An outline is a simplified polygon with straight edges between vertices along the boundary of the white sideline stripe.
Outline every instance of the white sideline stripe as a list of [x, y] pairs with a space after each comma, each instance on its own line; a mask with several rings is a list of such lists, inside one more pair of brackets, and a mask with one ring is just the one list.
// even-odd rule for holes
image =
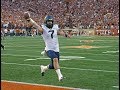
[[76, 90], [93, 90], [91, 89], [83, 89], [79, 88], [67, 87], [60, 86], [48, 85], [42, 84], [30, 83], [22, 82], [12, 81], [4, 80], [0, 80], [3, 82], [7, 82], [20, 84], [32, 85], [39, 86], [45, 86], [50, 87], [63, 88]]
[[119, 86], [112, 86], [115, 88], [119, 88]]
[[[102, 70], [89, 69], [85, 69], [77, 68], [72, 68], [64, 67], [60, 67], [66, 69], [77, 70], [88, 71], [101, 72], [105, 72], [116, 73], [120, 73], [118, 71], [114, 71]], [[41, 65], [37, 65], [25, 64], [13, 63], [0, 62], [3, 64], [13, 65], [17, 65], [28, 66], [37, 66], [37, 67]]]
[[[110, 60], [92, 60], [92, 59], [80, 59], [80, 58], [82, 58], [82, 57], [78, 57], [78, 56], [75, 57], [75, 56], [73, 56], [74, 58], [73, 58], [72, 57], [70, 58], [69, 56], [61, 56], [61, 58], [67, 58], [67, 59], [70, 59], [70, 60], [75, 59], [76, 60], [76, 59], [80, 59], [81, 61], [86, 61], [87, 60], [87, 61], [99, 61], [99, 62], [106, 61], [106, 62], [119, 62], [119, 61], [110, 61]], [[23, 57], [23, 56], [26, 56], [26, 57], [38, 57], [36, 59], [48, 59], [48, 58], [39, 58], [40, 56], [31, 56], [31, 55], [14, 55], [14, 54], [1, 54], [1, 55], [10, 55], [10, 56], [22, 56]], [[30, 60], [24, 60], [24, 61], [30, 61]], [[72, 58], [72, 59], [71, 58]]]

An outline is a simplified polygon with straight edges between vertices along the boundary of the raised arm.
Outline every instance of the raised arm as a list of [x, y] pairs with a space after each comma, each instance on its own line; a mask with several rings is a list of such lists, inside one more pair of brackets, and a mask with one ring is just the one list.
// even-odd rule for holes
[[42, 34], [43, 30], [42, 27], [35, 22], [30, 16], [29, 12], [24, 12], [24, 19], [29, 23], [32, 25], [34, 25]]

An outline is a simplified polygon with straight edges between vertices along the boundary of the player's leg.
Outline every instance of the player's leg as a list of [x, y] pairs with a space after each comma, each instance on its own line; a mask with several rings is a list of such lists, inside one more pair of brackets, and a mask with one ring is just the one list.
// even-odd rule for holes
[[63, 79], [63, 75], [61, 73], [59, 63], [59, 52], [55, 52], [50, 50], [50, 51], [47, 52], [47, 55], [51, 58], [51, 62], [52, 62], [49, 66], [48, 68], [51, 69], [55, 69], [56, 72], [58, 76], [58, 79], [61, 80]]
[[[46, 66], [42, 65], [40, 66], [41, 70], [42, 77], [43, 76], [44, 76], [45, 71], [47, 71], [49, 69], [54, 69], [53, 64], [52, 66], [52, 62], [51, 64]], [[46, 51], [45, 50], [40, 53], [44, 56], [48, 56]]]
[[56, 56], [54, 55], [53, 55], [53, 51], [49, 50], [51, 51], [49, 51], [45, 52], [47, 51], [41, 52], [42, 55], [46, 53], [47, 56], [51, 58], [51, 64], [50, 64], [46, 66], [42, 65], [40, 66], [41, 70], [41, 73], [43, 77], [46, 70], [47, 71], [49, 69], [54, 69], [53, 62], [53, 56]]
[[[41, 69], [41, 73], [43, 77], [45, 72], [45, 71], [49, 69], [49, 65], [46, 66], [42, 65], [40, 67]], [[40, 53], [44, 56], [47, 56], [47, 54], [45, 50]]]
[[58, 58], [53, 58], [53, 65], [55, 70], [60, 68]]
[[63, 75], [61, 73], [59, 62], [59, 52], [55, 52], [55, 53], [57, 56], [57, 58], [54, 58], [53, 61], [54, 68], [58, 76], [59, 81], [61, 81], [63, 79]]
[[58, 80], [61, 81], [63, 79], [63, 75], [61, 74], [60, 65], [59, 67], [59, 62], [58, 58], [53, 58], [53, 65], [56, 72], [58, 76]]

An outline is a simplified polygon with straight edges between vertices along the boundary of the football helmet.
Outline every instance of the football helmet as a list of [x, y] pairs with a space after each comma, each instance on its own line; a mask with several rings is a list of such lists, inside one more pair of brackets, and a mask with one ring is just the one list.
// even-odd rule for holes
[[44, 20], [44, 25], [45, 23], [46, 27], [51, 28], [53, 27], [53, 23], [54, 21], [52, 16], [48, 15], [47, 15]]

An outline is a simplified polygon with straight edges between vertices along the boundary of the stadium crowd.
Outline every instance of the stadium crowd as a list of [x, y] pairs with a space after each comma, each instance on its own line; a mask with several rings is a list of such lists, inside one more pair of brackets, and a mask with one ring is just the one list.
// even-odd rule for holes
[[119, 0], [1, 0], [1, 27], [5, 29], [9, 28], [9, 31], [13, 32], [16, 27], [16, 31], [17, 33], [17, 29], [21, 29], [21, 31], [18, 30], [19, 34], [20, 32], [23, 33], [27, 27], [28, 31], [30, 31], [30, 30], [29, 26], [26, 26], [26, 23], [23, 18], [23, 13], [27, 11], [29, 11], [31, 15], [31, 16], [38, 24], [42, 24], [44, 21], [44, 16], [48, 14], [53, 15], [55, 22], [59, 24], [61, 28], [69, 27], [72, 28], [76, 27], [79, 28], [94, 28], [97, 26], [101, 26], [102, 29], [110, 29], [111, 25], [113, 25], [117, 27], [118, 29], [119, 23]]

